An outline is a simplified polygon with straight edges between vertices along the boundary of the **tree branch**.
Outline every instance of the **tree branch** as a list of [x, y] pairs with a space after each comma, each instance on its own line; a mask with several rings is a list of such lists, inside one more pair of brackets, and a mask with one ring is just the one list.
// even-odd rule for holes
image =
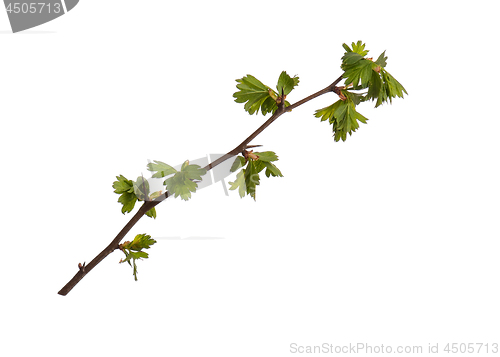
[[[147, 211], [154, 207], [169, 197], [170, 193], [168, 192], [151, 201], [145, 201], [138, 211], [118, 234], [108, 246], [87, 265], [83, 265], [79, 264], [79, 270], [75, 275], [58, 293], [64, 296], [68, 294], [80, 280], [92, 270], [99, 263], [116, 249], [119, 249], [119, 244], [125, 236]], [[325, 88], [287, 107], [283, 106], [285, 105], [284, 99], [279, 105], [275, 113], [263, 124], [241, 143], [233, 149], [218, 159], [209, 164], [204, 168], [208, 171], [221, 163], [245, 150], [250, 142], [270, 125], [279, 117], [283, 114], [319, 96], [329, 92], [334, 92], [337, 84], [344, 78], [341, 76], [336, 80]]]
[[317, 97], [329, 92], [335, 92], [336, 85], [343, 79], [343, 75], [342, 75], [338, 78], [331, 84], [327, 87], [297, 102], [285, 108], [287, 112]]
[[[119, 249], [119, 244], [121, 241], [130, 230], [140, 219], [144, 214], [152, 208], [159, 204], [161, 201], [157, 202], [151, 201], [146, 201], [139, 209], [138, 211], [118, 234], [112, 242], [87, 265], [82, 266], [72, 279], [57, 293], [63, 295], [67, 295], [78, 282], [106, 257], [110, 254], [116, 249]], [[79, 267], [82, 265], [80, 263]]]

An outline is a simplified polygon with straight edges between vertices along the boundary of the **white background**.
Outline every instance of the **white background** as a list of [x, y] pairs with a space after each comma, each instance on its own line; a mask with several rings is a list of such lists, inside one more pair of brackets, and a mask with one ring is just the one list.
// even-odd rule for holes
[[[1, 207], [1, 345], [7, 356], [290, 356], [290, 343], [301, 345], [367, 343], [373, 346], [419, 345], [457, 343], [500, 343], [498, 161], [500, 129], [496, 89], [499, 79], [498, 11], [496, 1], [286, 1], [117, 1], [82, 1], [65, 16], [25, 32], [12, 35], [6, 13], [0, 11], [0, 59], [1, 176], [3, 203]], [[134, 282], [130, 266], [118, 263], [123, 253], [112, 253], [63, 298], [56, 293], [76, 274], [78, 262], [88, 262], [106, 246], [133, 215], [122, 215], [111, 185], [119, 173], [133, 179], [146, 171], [147, 160], [161, 160], [174, 165], [209, 154], [228, 152], [266, 120], [262, 115], [250, 116], [234, 101], [235, 79], [250, 73], [272, 87], [282, 69], [300, 76], [300, 85], [288, 98], [292, 103], [327, 86], [340, 75], [341, 43], [363, 40], [374, 58], [387, 49], [388, 69], [408, 90], [409, 96], [378, 108], [366, 102], [358, 110], [371, 120], [344, 142], [333, 142], [331, 127], [313, 116], [314, 111], [338, 100], [334, 94], [325, 95], [281, 117], [253, 142], [277, 153], [284, 178], [262, 178], [256, 201], [233, 192], [227, 198], [220, 183], [198, 191], [190, 202], [170, 199], [157, 207], [158, 219], [143, 218], [126, 237], [146, 232], [158, 241], [147, 260], [139, 262], [139, 282]]]

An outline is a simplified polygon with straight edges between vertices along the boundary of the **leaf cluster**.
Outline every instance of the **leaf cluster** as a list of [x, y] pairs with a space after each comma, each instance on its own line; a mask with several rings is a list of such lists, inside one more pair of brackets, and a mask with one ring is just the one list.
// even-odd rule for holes
[[207, 171], [198, 165], [190, 165], [188, 160], [185, 161], [182, 166], [180, 171], [178, 171], [171, 166], [163, 162], [154, 160], [154, 163], [148, 163], [148, 170], [154, 172], [155, 172], [152, 177], [157, 178], [161, 178], [171, 176], [165, 180], [163, 184], [166, 185], [167, 190], [176, 197], [180, 196], [184, 200], [188, 201], [191, 197], [191, 193], [195, 193], [198, 186], [194, 180], [201, 180], [203, 175], [205, 175]]
[[354, 102], [347, 96], [346, 100], [339, 100], [333, 104], [325, 108], [316, 111], [315, 116], [319, 118], [323, 121], [328, 120], [332, 127], [334, 134], [334, 140], [338, 142], [341, 138], [345, 142], [348, 133], [350, 135], [359, 128], [358, 122], [366, 123], [368, 119], [356, 111]]
[[299, 79], [297, 76], [291, 77], [284, 71], [280, 74], [276, 87], [276, 91], [264, 84], [252, 75], [248, 75], [240, 79], [236, 79], [238, 91], [233, 94], [236, 103], [245, 103], [244, 108], [250, 115], [255, 114], [260, 110], [263, 115], [270, 113], [274, 113], [278, 108], [278, 104], [285, 101], [285, 106], [290, 106], [289, 102], [285, 100], [286, 96], [299, 84]]
[[241, 168], [236, 177], [236, 181], [228, 183], [231, 185], [230, 190], [238, 190], [240, 197], [242, 198], [247, 194], [256, 199], [256, 186], [260, 184], [260, 178], [259, 173], [265, 169], [265, 175], [268, 177], [283, 177], [281, 172], [272, 162], [278, 160], [278, 156], [272, 151], [260, 152], [254, 152], [250, 151], [246, 158], [242, 156], [237, 156], [230, 170], [231, 172], [235, 172]]
[[133, 274], [136, 281], [137, 281], [137, 269], [136, 260], [141, 259], [145, 259], [149, 257], [148, 253], [141, 250], [144, 249], [148, 249], [157, 242], [153, 239], [151, 239], [151, 236], [144, 234], [138, 234], [132, 242], [127, 241], [120, 245], [120, 249], [125, 255], [125, 259], [121, 259], [120, 262], [121, 263], [127, 262], [133, 269]]
[[[145, 177], [139, 176], [135, 182], [126, 178], [122, 175], [116, 176], [117, 180], [113, 182], [114, 192], [121, 195], [117, 201], [123, 205], [121, 210], [123, 214], [131, 212], [135, 206], [137, 201], [143, 201], [147, 199], [147, 197], [151, 198], [149, 193], [149, 185], [148, 181], [143, 178]], [[156, 211], [154, 207], [147, 211], [146, 215], [153, 218], [156, 218]], [[159, 193], [155, 192], [152, 196]]]
[[366, 45], [359, 41], [356, 43], [352, 42], [351, 48], [345, 44], [342, 45], [346, 51], [343, 56], [341, 68], [344, 70], [343, 77], [346, 78], [345, 83], [347, 86], [352, 85], [352, 90], [363, 90], [368, 88], [368, 91], [362, 96], [361, 101], [365, 101], [369, 100], [376, 101], [375, 108], [384, 103], [392, 103], [392, 99], [398, 97], [403, 98], [403, 93], [408, 94], [404, 87], [384, 68], [387, 66], [387, 57], [384, 51], [374, 62], [372, 58], [365, 58], [369, 51], [364, 49]]
[[[343, 46], [346, 51], [342, 58], [342, 63], [341, 67], [344, 71], [343, 76], [346, 86], [337, 88], [340, 100], [327, 107], [315, 111], [315, 116], [324, 121], [328, 120], [332, 127], [335, 141], [346, 140], [348, 134], [350, 135], [359, 128], [359, 123], [366, 123], [368, 119], [361, 114], [356, 110], [356, 106], [361, 103], [369, 100], [376, 101], [375, 108], [386, 102], [392, 103], [392, 98], [399, 97], [403, 98], [403, 93], [407, 93], [403, 86], [391, 75], [386, 71], [387, 59], [385, 55], [385, 50], [374, 62], [372, 58], [366, 58], [369, 51], [365, 49], [365, 44], [360, 41], [356, 43], [352, 42], [351, 47], [343, 43]], [[360, 92], [364, 90], [368, 91]]]

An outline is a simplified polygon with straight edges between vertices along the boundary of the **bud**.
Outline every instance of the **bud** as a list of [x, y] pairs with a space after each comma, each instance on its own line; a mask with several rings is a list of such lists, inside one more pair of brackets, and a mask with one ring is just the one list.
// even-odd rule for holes
[[149, 198], [152, 200], [153, 200], [159, 197], [160, 195], [161, 197], [162, 191], [162, 190], [158, 191], [157, 191], [151, 194]]
[[253, 152], [253, 150], [250, 150], [247, 154], [248, 157], [254, 160], [258, 160], [259, 158], [259, 156], [255, 155]]
[[278, 100], [278, 97], [277, 96], [271, 88], [268, 88], [268, 92], [272, 99], [276, 101]]

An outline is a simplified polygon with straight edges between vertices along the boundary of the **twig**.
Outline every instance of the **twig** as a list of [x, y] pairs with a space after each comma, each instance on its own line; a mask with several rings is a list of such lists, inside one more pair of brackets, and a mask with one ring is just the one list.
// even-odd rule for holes
[[[138, 211], [118, 234], [108, 246], [87, 265], [82, 266], [72, 279], [57, 293], [61, 295], [67, 295], [82, 278], [86, 275], [99, 263], [116, 249], [119, 249], [120, 242], [131, 229], [140, 219], [148, 211], [169, 197], [170, 193], [168, 191], [151, 201], [145, 201]], [[329, 92], [335, 92], [336, 86], [343, 78], [341, 75], [337, 80], [325, 88], [299, 101], [292, 105], [285, 107], [285, 102], [283, 101], [279, 104], [275, 113], [263, 124], [247, 138], [235, 148], [203, 168], [208, 171], [230, 158], [238, 154], [249, 147], [256, 147], [252, 145], [248, 145], [252, 140], [262, 132], [278, 118], [283, 114], [319, 96]]]

